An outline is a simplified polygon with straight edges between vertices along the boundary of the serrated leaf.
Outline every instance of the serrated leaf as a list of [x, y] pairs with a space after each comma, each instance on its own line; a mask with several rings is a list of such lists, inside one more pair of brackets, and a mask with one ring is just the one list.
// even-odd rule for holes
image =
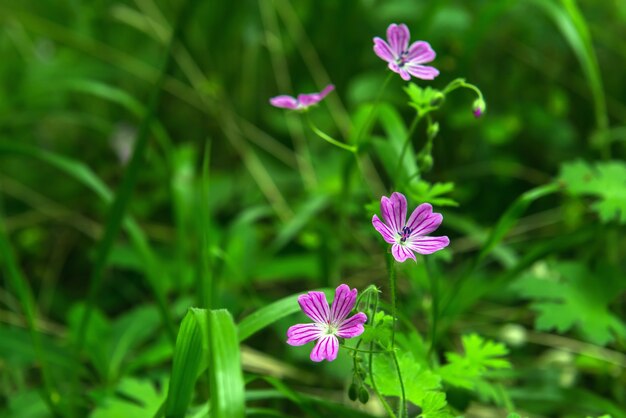
[[454, 386], [465, 388], [471, 390], [475, 390], [479, 384], [484, 382], [488, 371], [495, 369], [503, 369], [511, 367], [510, 362], [502, 357], [508, 354], [508, 350], [503, 344], [488, 340], [476, 334], [471, 334], [462, 336], [463, 354], [448, 352], [444, 355], [449, 362], [437, 371], [445, 381]]
[[[441, 378], [436, 374], [422, 367], [415, 359], [411, 353], [405, 352], [398, 352], [398, 362], [402, 375], [404, 384], [406, 399], [411, 402], [421, 407], [429, 393], [441, 393], [444, 397], [445, 402], [445, 394], [438, 391], [441, 387]], [[376, 385], [382, 395], [401, 397], [401, 389], [395, 365], [390, 355], [376, 355], [373, 359], [373, 373]]]
[[574, 162], [563, 164], [559, 180], [565, 184], [569, 192], [576, 196], [593, 196], [600, 199], [592, 204], [591, 208], [599, 214], [601, 220], [605, 223], [615, 220], [622, 224], [626, 224], [626, 164], [621, 161], [600, 162], [592, 165], [580, 160]]
[[575, 327], [589, 341], [602, 346], [614, 340], [615, 336], [626, 337], [626, 327], [622, 321], [610, 311], [608, 305], [626, 289], [626, 283], [620, 279], [620, 273], [608, 271], [598, 274], [592, 274], [584, 264], [572, 262], [560, 262], [542, 269], [536, 268], [523, 275], [512, 287], [524, 297], [535, 301], [529, 306], [538, 313], [534, 327], [540, 330], [556, 330], [562, 334]]
[[454, 189], [454, 183], [450, 182], [442, 183], [436, 183], [432, 184], [424, 180], [420, 180], [412, 183], [408, 191], [409, 195], [416, 201], [421, 202], [428, 202], [436, 206], [451, 206], [456, 207], [459, 203], [448, 197], [442, 196], [453, 191]]

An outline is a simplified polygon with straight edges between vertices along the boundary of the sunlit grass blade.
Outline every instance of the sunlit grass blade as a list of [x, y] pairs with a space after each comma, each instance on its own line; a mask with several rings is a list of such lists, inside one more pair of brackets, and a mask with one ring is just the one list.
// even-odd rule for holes
[[[297, 294], [286, 297], [275, 302], [260, 309], [243, 319], [238, 325], [239, 333], [239, 341], [243, 341], [262, 329], [287, 316], [297, 312], [301, 309], [297, 300], [300, 294]], [[333, 291], [329, 289], [319, 289], [325, 293], [327, 297], [332, 297]]]
[[206, 352], [208, 348], [208, 318], [206, 310], [200, 309], [190, 309], [182, 321], [177, 338], [174, 354], [168, 395], [165, 407], [165, 416], [169, 418], [184, 417], [192, 397], [196, 381], [202, 369], [202, 365], [206, 366]]
[[209, 312], [209, 376], [211, 384], [211, 393], [210, 404], [211, 416], [215, 418], [243, 418], [245, 410], [244, 381], [241, 365], [239, 342], [237, 336], [237, 328], [228, 310], [215, 310]]

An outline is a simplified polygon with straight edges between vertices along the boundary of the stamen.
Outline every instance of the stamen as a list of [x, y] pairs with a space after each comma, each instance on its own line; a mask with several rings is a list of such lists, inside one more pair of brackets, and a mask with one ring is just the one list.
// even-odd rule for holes
[[412, 231], [411, 228], [406, 227], [408, 226], [403, 226], [402, 231], [403, 232], [399, 232], [401, 242], [405, 242], [410, 235]]

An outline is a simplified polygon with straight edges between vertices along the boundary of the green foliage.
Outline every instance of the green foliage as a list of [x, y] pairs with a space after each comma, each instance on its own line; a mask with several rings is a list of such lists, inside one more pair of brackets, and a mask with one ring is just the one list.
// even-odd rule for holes
[[540, 263], [524, 274], [513, 286], [522, 296], [533, 300], [530, 306], [537, 314], [535, 325], [536, 329], [546, 331], [555, 330], [560, 333], [575, 329], [587, 340], [596, 344], [605, 345], [613, 341], [617, 337], [626, 338], [626, 326], [622, 320], [609, 309], [610, 303], [626, 290], [626, 284], [621, 273], [608, 270], [602, 271], [591, 271], [583, 264], [576, 262], [555, 262], [548, 264]]
[[[441, 378], [436, 374], [420, 365], [411, 353], [398, 351], [398, 362], [402, 372], [406, 399], [422, 408], [421, 417], [426, 418], [436, 417], [441, 418], [449, 418], [454, 416], [447, 411], [446, 395], [441, 390]], [[377, 388], [382, 395], [400, 397], [401, 389], [394, 363], [390, 355], [375, 355], [373, 359], [373, 376]], [[367, 383], [372, 385], [371, 380]]]
[[140, 380], [127, 377], [120, 380], [115, 390], [115, 394], [105, 397], [97, 402], [99, 406], [88, 416], [91, 418], [114, 418], [124, 416], [130, 416], [140, 418], [151, 418], [155, 416], [161, 404], [165, 399], [167, 391], [161, 382], [161, 389], [157, 391], [152, 382], [145, 380]]
[[[383, 311], [377, 311], [372, 321], [368, 321], [364, 326], [365, 330], [361, 336], [361, 340], [364, 343], [374, 342], [386, 349], [390, 348], [393, 322], [393, 317], [387, 314]], [[374, 322], [374, 326], [369, 325]]]
[[476, 334], [469, 334], [462, 337], [463, 354], [452, 352], [445, 353], [448, 363], [436, 370], [443, 380], [450, 385], [474, 391], [489, 399], [493, 399], [500, 404], [506, 403], [506, 399], [498, 394], [498, 391], [490, 380], [491, 371], [510, 368], [511, 364], [505, 357], [508, 353], [508, 349], [502, 344], [484, 338]]
[[434, 110], [438, 109], [443, 102], [444, 96], [441, 92], [429, 86], [423, 88], [412, 82], [404, 89], [410, 99], [409, 105], [417, 110], [418, 114], [422, 115]]
[[565, 184], [567, 191], [575, 196], [592, 196], [599, 200], [590, 205], [592, 209], [599, 214], [601, 220], [605, 223], [616, 221], [622, 224], [626, 224], [626, 163], [619, 161], [600, 162], [592, 164], [580, 160], [563, 164], [560, 175], [559, 180]]
[[432, 184], [422, 180], [412, 184], [409, 190], [409, 195], [412, 197], [414, 201], [421, 202], [428, 202], [436, 206], [450, 206], [454, 207], [458, 206], [458, 202], [448, 197], [445, 197], [445, 195], [454, 191], [454, 183], [450, 182], [442, 183], [436, 183]]

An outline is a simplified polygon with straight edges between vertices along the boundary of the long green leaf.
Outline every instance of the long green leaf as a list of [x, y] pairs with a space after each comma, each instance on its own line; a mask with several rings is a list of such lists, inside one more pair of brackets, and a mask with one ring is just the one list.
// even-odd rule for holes
[[165, 406], [165, 416], [169, 418], [184, 417], [191, 399], [196, 381], [201, 372], [202, 364], [206, 364], [206, 352], [208, 348], [208, 341], [205, 337], [208, 333], [208, 317], [205, 310], [191, 308], [182, 321], [176, 342], [169, 388], [167, 400]]
[[208, 337], [210, 354], [209, 367], [209, 376], [211, 384], [211, 397], [210, 402], [211, 418], [243, 418], [245, 411], [244, 380], [241, 365], [239, 342], [237, 336], [237, 328], [228, 310], [214, 310], [209, 312], [209, 333]]
[[[298, 303], [298, 298], [301, 294], [296, 294], [281, 299], [256, 311], [242, 320], [239, 324], [239, 341], [242, 342], [260, 330], [287, 316], [297, 312], [301, 309]], [[320, 289], [329, 297], [333, 295], [332, 290], [328, 289]]]

